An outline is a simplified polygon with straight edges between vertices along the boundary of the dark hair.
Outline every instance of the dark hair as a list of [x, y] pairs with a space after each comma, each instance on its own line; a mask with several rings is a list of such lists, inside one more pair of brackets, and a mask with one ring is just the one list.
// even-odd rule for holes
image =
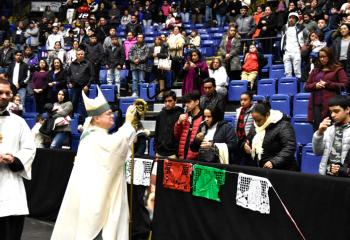
[[55, 60], [59, 60], [60, 64], [61, 70], [63, 69], [63, 65], [62, 61], [58, 58], [54, 58], [52, 61], [51, 68], [52, 70], [56, 69], [54, 67], [54, 62]]
[[[319, 53], [323, 52], [327, 54], [328, 60], [327, 67], [332, 71], [336, 69], [336, 68], [341, 66], [335, 58], [334, 55], [332, 48], [326, 47], [322, 47], [324, 48], [320, 49]], [[316, 63], [318, 68], [320, 68], [321, 69], [322, 67], [320, 62], [319, 59], [318, 59]]]
[[209, 66], [209, 69], [214, 70], [213, 65], [214, 60], [220, 61], [219, 62], [219, 66], [220, 64], [219, 69], [222, 65], [222, 61], [221, 58], [217, 57], [214, 57], [211, 62]]
[[271, 107], [269, 102], [265, 101], [261, 101], [263, 102], [258, 102], [258, 103], [254, 105], [252, 112], [254, 112], [258, 113], [263, 116], [265, 117], [269, 115]]
[[178, 100], [177, 99], [176, 93], [174, 91], [170, 90], [171, 91], [166, 91], [164, 94], [164, 98], [163, 98], [165, 102], [165, 99], [169, 97], [173, 98], [174, 101]]
[[36, 122], [39, 122], [40, 120], [44, 120], [43, 116], [40, 114], [39, 113], [36, 117]]
[[207, 78], [203, 81], [203, 85], [207, 83], [212, 83], [213, 86], [216, 87], [215, 79], [213, 78], [209, 78], [211, 77]]
[[350, 107], [350, 101], [349, 97], [345, 96], [336, 96], [332, 98], [331, 98], [328, 103], [328, 106], [331, 107], [335, 106], [339, 106], [344, 109], [347, 109], [345, 108]]
[[208, 106], [203, 110], [206, 111], [204, 110], [209, 110], [211, 113], [213, 119], [212, 121], [212, 125], [216, 124], [218, 122], [223, 120], [224, 113], [223, 115], [223, 113], [218, 106], [214, 105], [210, 105]]
[[195, 53], [198, 55], [199, 60], [201, 60], [202, 56], [200, 51], [198, 50], [200, 49], [193, 49], [190, 53], [190, 59], [192, 59], [192, 54]]
[[31, 49], [33, 48], [29, 45], [24, 45], [23, 51], [25, 51], [27, 49]]
[[189, 102], [193, 100], [193, 101], [200, 100], [200, 94], [198, 90], [194, 90], [194, 91], [188, 93], [183, 97], [184, 101], [184, 103], [185, 103]]
[[15, 55], [19, 53], [22, 54], [23, 54], [21, 50], [17, 50], [13, 53], [15, 53]]
[[62, 89], [58, 91], [57, 96], [59, 92], [63, 92], [64, 96], [63, 102], [65, 102], [69, 101], [69, 94], [67, 90], [66, 89]]
[[246, 95], [251, 99], [249, 100], [253, 100], [253, 93], [250, 91], [244, 91], [246, 92], [242, 92], [240, 95], [240, 96], [245, 95]]

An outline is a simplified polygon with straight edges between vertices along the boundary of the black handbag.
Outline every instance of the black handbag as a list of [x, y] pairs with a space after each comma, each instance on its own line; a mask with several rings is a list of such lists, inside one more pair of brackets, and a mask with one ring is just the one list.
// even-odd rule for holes
[[219, 151], [217, 147], [215, 146], [208, 148], [200, 148], [199, 151], [198, 161], [208, 162], [215, 163], [219, 163]]

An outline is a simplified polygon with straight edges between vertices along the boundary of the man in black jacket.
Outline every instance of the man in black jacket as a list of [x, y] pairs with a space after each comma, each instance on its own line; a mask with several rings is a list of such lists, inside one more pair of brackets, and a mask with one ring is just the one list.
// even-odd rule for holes
[[131, 16], [131, 20], [126, 26], [125, 30], [125, 34], [126, 36], [128, 32], [132, 32], [134, 35], [135, 36], [139, 35], [137, 34], [142, 34], [142, 28], [140, 24], [138, 23], [137, 16], [133, 15]]
[[177, 99], [175, 91], [169, 91], [164, 94], [164, 102], [165, 106], [162, 110], [158, 115], [156, 119], [156, 124], [154, 140], [154, 145], [157, 156], [162, 157], [176, 157], [178, 148], [178, 140], [174, 136], [174, 132], [172, 131], [174, 127], [175, 123], [183, 112], [183, 108], [176, 106], [176, 99]]
[[86, 52], [86, 59], [92, 64], [94, 71], [94, 83], [100, 84], [99, 83], [99, 72], [104, 59], [104, 50], [101, 44], [102, 43], [97, 42], [97, 38], [96, 35], [91, 35], [89, 39], [89, 44], [86, 44], [85, 48]]
[[89, 89], [89, 85], [93, 82], [94, 76], [94, 70], [90, 62], [86, 60], [85, 59], [85, 52], [82, 50], [78, 50], [76, 54], [77, 54], [77, 57], [75, 61], [73, 61], [67, 71], [67, 81], [69, 84], [69, 86], [72, 90], [72, 101], [74, 112], [76, 112], [78, 107], [79, 102], [81, 101], [82, 95], [81, 96], [82, 92], [83, 89], [86, 93]]
[[16, 92], [14, 92], [14, 94], [18, 93], [20, 96], [22, 103], [24, 109], [25, 104], [26, 88], [28, 82], [30, 78], [30, 70], [27, 64], [23, 62], [23, 55], [21, 51], [16, 51], [15, 54], [15, 61], [13, 61], [10, 65], [8, 69], [8, 76], [9, 82], [13, 84], [16, 88]]
[[202, 111], [207, 107], [209, 106], [216, 107], [220, 110], [221, 114], [222, 119], [223, 118], [225, 110], [226, 104], [226, 96], [216, 91], [216, 86], [215, 79], [213, 78], [208, 78], [204, 80], [204, 89], [205, 95], [201, 96], [200, 101], [200, 107]]
[[14, 59], [15, 51], [12, 47], [11, 49], [10, 39], [6, 39], [3, 44], [3, 46], [0, 50], [0, 72], [6, 72], [8, 67], [12, 63]]

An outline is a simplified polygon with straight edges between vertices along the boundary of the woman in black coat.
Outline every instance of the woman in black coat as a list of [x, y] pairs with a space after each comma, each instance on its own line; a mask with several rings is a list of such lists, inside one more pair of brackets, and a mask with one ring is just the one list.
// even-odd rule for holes
[[271, 53], [272, 51], [272, 43], [273, 43], [275, 39], [271, 39], [271, 37], [276, 37], [276, 30], [277, 24], [275, 15], [272, 12], [271, 7], [267, 6], [266, 6], [264, 15], [260, 20], [256, 28], [261, 30], [260, 33], [259, 38], [267, 38], [269, 39], [265, 39], [261, 40], [261, 41], [263, 48], [263, 53]]
[[[237, 138], [233, 126], [228, 123], [222, 119], [223, 114], [221, 112], [218, 107], [208, 106], [204, 111], [204, 121], [201, 125], [195, 139], [190, 146], [191, 151], [195, 152], [199, 152], [199, 160], [210, 161], [210, 159], [201, 160], [201, 153], [200, 149], [218, 148], [215, 144], [225, 143], [227, 147], [228, 151], [229, 163], [233, 163], [233, 159], [237, 148]], [[218, 158], [213, 162], [224, 162], [223, 159]]]
[[246, 143], [244, 145], [244, 149], [247, 154], [251, 154], [253, 160], [246, 165], [253, 165], [265, 168], [269, 168], [289, 170], [297, 170], [297, 167], [294, 155], [296, 150], [296, 142], [294, 129], [290, 122], [285, 117], [282, 112], [275, 110], [271, 110], [269, 103], [257, 103], [252, 110], [252, 116], [254, 120], [254, 125], [247, 137]]
[[68, 91], [67, 88], [67, 74], [63, 67], [63, 65], [60, 59], [59, 58], [55, 58], [52, 63], [51, 69], [48, 76], [49, 77], [48, 90], [48, 98], [51, 103], [55, 103], [57, 100], [57, 95], [59, 91], [64, 89]]

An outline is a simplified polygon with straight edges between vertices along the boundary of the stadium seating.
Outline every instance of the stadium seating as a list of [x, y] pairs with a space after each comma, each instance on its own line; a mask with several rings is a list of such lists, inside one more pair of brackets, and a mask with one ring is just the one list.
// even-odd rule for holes
[[238, 101], [240, 100], [240, 96], [243, 92], [247, 91], [248, 87], [248, 81], [244, 80], [231, 80], [229, 84], [228, 93], [228, 100], [231, 101]]
[[134, 101], [138, 98], [134, 97], [120, 97], [119, 100], [119, 107], [122, 113], [122, 114], [124, 118], [128, 107], [134, 103]]
[[266, 99], [265, 96], [259, 95], [253, 95], [253, 100], [254, 102], [263, 101]]
[[306, 173], [314, 174], [318, 174], [319, 166], [321, 160], [321, 156], [317, 156], [313, 153], [312, 146], [313, 145], [309, 144], [305, 146], [304, 145], [302, 152], [301, 171], [301, 172]]
[[290, 99], [289, 95], [285, 94], [275, 94], [270, 97], [271, 108], [275, 110], [278, 110], [282, 112], [288, 116], [290, 116]]
[[313, 133], [313, 128], [312, 124], [308, 122], [306, 116], [304, 117], [300, 116], [298, 117], [293, 117], [292, 120], [292, 124], [294, 128], [295, 132], [296, 138], [297, 143], [303, 144], [307, 144], [312, 142], [312, 138], [314, 131]]
[[110, 85], [102, 84], [101, 86], [101, 90], [104, 96], [108, 102], [115, 102], [116, 91], [116, 87], [114, 85]]
[[287, 94], [292, 96], [296, 94], [297, 94], [298, 90], [298, 85], [297, 78], [293, 77], [282, 77], [278, 82], [278, 93], [281, 94]]
[[[139, 90], [140, 94], [140, 98], [144, 99], [146, 101], [150, 102], [154, 102], [155, 100], [156, 88], [156, 84], [154, 83], [143, 83], [139, 85], [140, 89]], [[151, 98], [152, 97], [154, 98]]]
[[276, 93], [276, 80], [274, 79], [262, 79], [258, 81], [257, 88], [257, 95], [266, 96], [264, 97], [269, 97]]
[[309, 99], [310, 97], [310, 93], [299, 93], [294, 96], [293, 109], [293, 116], [307, 116]]
[[97, 91], [96, 84], [91, 84], [89, 90], [88, 97], [91, 98], [96, 98], [97, 95]]
[[228, 113], [226, 112], [224, 116], [224, 120], [229, 123], [233, 126], [235, 125], [236, 116], [235, 113]]

